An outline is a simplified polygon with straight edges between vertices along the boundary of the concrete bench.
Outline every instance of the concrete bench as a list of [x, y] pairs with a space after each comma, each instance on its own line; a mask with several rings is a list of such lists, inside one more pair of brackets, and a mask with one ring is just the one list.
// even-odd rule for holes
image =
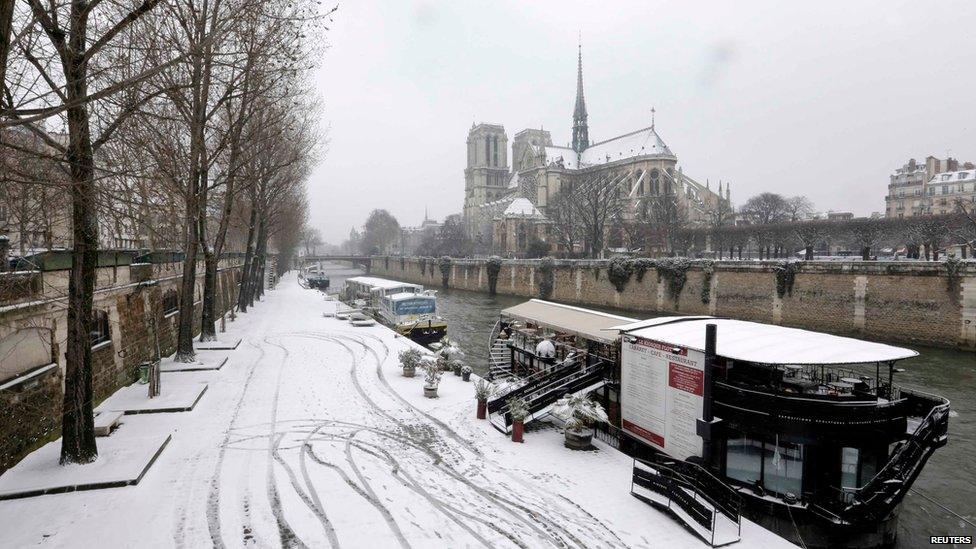
[[108, 436], [113, 428], [117, 426], [124, 413], [123, 411], [101, 411], [94, 414], [94, 431], [96, 436]]

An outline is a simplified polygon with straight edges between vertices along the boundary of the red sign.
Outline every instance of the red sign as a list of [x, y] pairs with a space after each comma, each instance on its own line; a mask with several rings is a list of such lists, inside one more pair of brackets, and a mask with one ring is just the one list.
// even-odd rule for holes
[[641, 427], [627, 420], [623, 420], [622, 425], [623, 429], [627, 430], [657, 445], [663, 449], [665, 445], [665, 441], [664, 437]]
[[637, 337], [636, 344], [643, 346], [665, 351], [672, 354], [684, 356], [687, 355], [687, 349], [654, 341]]
[[668, 382], [669, 386], [698, 396], [703, 395], [704, 375], [703, 371], [672, 362], [670, 362], [669, 367]]

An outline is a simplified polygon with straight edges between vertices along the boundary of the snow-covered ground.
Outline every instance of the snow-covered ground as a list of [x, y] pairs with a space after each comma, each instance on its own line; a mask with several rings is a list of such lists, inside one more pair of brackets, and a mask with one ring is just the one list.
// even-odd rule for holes
[[[240, 316], [220, 339], [245, 338], [221, 370], [166, 374], [209, 383], [209, 389], [192, 412], [125, 416], [120, 430], [149, 435], [172, 433], [172, 439], [139, 485], [129, 487], [45, 496], [0, 502], [0, 547], [101, 547], [304, 546], [315, 547], [706, 547], [701, 541], [667, 516], [629, 495], [632, 460], [599, 442], [594, 452], [572, 452], [562, 447], [562, 435], [553, 428], [527, 432], [525, 444], [514, 444], [483, 421], [476, 420], [472, 385], [448, 373], [440, 384], [440, 399], [423, 399], [422, 377], [400, 377], [396, 353], [413, 344], [381, 326], [358, 328], [321, 314], [335, 306], [317, 292], [301, 289], [292, 273], [250, 313]], [[743, 520], [741, 547], [789, 546], [783, 539]]]

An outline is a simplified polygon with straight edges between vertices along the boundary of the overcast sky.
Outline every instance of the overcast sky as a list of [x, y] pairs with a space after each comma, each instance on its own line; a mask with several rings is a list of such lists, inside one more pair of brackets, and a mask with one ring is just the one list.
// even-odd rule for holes
[[976, 1], [783, 2], [692, 2], [460, 1], [343, 1], [325, 40], [330, 44], [315, 80], [324, 104], [323, 125], [330, 143], [310, 182], [311, 221], [331, 243], [338, 243], [375, 208], [389, 209], [403, 225], [419, 225], [426, 206], [437, 220], [462, 209], [467, 133], [473, 122], [503, 123], [510, 140], [519, 129], [544, 127], [557, 145], [570, 142], [575, 85], [577, 35], [582, 32], [585, 92], [591, 143], [650, 125], [650, 108], [657, 108], [656, 128], [688, 175], [702, 182], [730, 181], [736, 205], [760, 191], [807, 195], [819, 210], [850, 210], [860, 215], [883, 210], [888, 175], [911, 157], [946, 156], [976, 161]]

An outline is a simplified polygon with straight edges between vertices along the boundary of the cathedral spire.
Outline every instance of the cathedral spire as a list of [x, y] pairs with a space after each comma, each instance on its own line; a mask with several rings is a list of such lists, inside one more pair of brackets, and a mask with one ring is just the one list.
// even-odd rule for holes
[[578, 73], [576, 99], [574, 111], [573, 134], [573, 149], [579, 153], [586, 149], [589, 145], [587, 119], [587, 115], [584, 98], [583, 85], [582, 64], [581, 41], [578, 46]]

